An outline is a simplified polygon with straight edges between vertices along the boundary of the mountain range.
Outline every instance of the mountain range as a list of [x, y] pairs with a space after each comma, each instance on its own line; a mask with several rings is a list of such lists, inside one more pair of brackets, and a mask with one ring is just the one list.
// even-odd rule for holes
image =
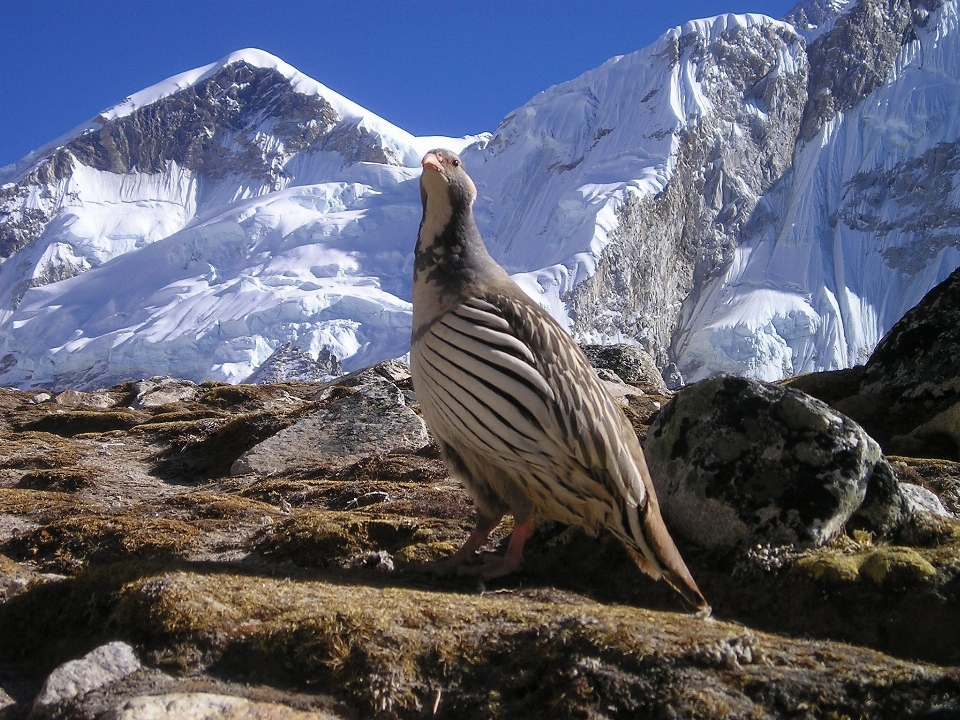
[[140, 91], [0, 173], [0, 383], [18, 386], [92, 388], [152, 375], [241, 382], [288, 343], [315, 358], [331, 351], [348, 371], [408, 351], [412, 254], [420, 216], [419, 159], [438, 145], [458, 151], [478, 188], [476, 218], [493, 256], [582, 343], [635, 343], [690, 382], [724, 371], [767, 380], [861, 364], [896, 321], [959, 265], [960, 190], [956, 189], [960, 160], [960, 57], [957, 0], [803, 0], [781, 21], [760, 15], [722, 15], [670, 29], [654, 44], [544, 91], [507, 116], [496, 130], [462, 138], [415, 137], [260, 50], [243, 50]]

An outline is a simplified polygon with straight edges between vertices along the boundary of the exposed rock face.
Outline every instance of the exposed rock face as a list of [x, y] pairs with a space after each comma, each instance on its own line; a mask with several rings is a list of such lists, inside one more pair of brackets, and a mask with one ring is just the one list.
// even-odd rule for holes
[[[677, 164], [667, 187], [655, 196], [638, 199], [631, 197], [618, 209], [617, 226], [593, 277], [578, 285], [570, 299], [577, 334], [615, 336], [624, 335], [638, 339], [661, 366], [673, 359], [669, 350], [682, 321], [682, 303], [696, 303], [708, 280], [716, 276], [730, 260], [761, 195], [790, 167], [806, 98], [807, 70], [800, 37], [785, 27], [737, 25], [710, 42], [694, 31], [680, 36], [672, 50], [672, 63], [690, 63], [712, 104], [711, 112], [697, 119], [678, 138]], [[796, 66], [785, 66], [783, 56], [797, 57]]]
[[635, 346], [619, 344], [615, 345], [587, 345], [580, 347], [595, 368], [608, 370], [616, 374], [622, 381], [630, 383], [649, 383], [653, 389], [661, 394], [665, 393], [667, 389], [661, 374], [649, 353]]
[[[820, 35], [808, 48], [810, 72], [807, 96], [809, 100], [804, 109], [801, 131], [802, 140], [810, 141], [825, 122], [860, 102], [886, 80], [903, 45], [916, 39], [914, 23], [923, 22], [929, 11], [943, 4], [941, 0], [931, 2], [904, 0], [859, 0], [849, 11], [839, 16], [831, 30]], [[923, 11], [924, 15], [914, 15], [913, 5]]]
[[[219, 181], [231, 175], [261, 185], [261, 191], [277, 190], [285, 185], [283, 165], [290, 156], [305, 151], [313, 152], [334, 151], [343, 156], [344, 162], [396, 163], [396, 158], [377, 144], [363, 128], [339, 122], [343, 119], [323, 97], [293, 92], [288, 79], [275, 70], [237, 61], [222, 68], [208, 78], [162, 100], [116, 118], [97, 117], [95, 126], [59, 148], [20, 181], [0, 188], [0, 257], [7, 257], [39, 238], [48, 224], [71, 199], [67, 196], [43, 197], [38, 206], [22, 209], [19, 202], [37, 186], [52, 185], [57, 187], [70, 178], [77, 164], [119, 175], [131, 173], [160, 174], [172, 163], [199, 176]], [[47, 281], [55, 281], [58, 270], [52, 268]], [[264, 127], [269, 127], [272, 138], [264, 137]]]
[[960, 376], [960, 283], [960, 270], [956, 272], [928, 293], [921, 302], [903, 317], [880, 342], [864, 368], [861, 386], [864, 392], [886, 391], [917, 398], [923, 397], [936, 398], [960, 395], [960, 387], [956, 381]]
[[400, 451], [413, 452], [421, 449], [430, 442], [423, 420], [408, 407], [400, 390], [385, 379], [357, 385], [354, 391], [271, 437], [248, 451], [234, 463], [230, 474], [273, 474], [286, 471], [293, 467], [301, 467], [351, 459], [380, 452]]
[[343, 374], [343, 368], [338, 358], [327, 347], [322, 347], [316, 360], [301, 348], [291, 343], [286, 343], [278, 348], [245, 382], [252, 384], [268, 384], [297, 381], [308, 382], [323, 382]]
[[[684, 388], [663, 411], [648, 433], [645, 451], [668, 524], [687, 538], [706, 548], [727, 548], [760, 540], [778, 545], [810, 543], [821, 546], [839, 533], [865, 500], [871, 483], [892, 482], [893, 473], [881, 455], [880, 447], [860, 427], [825, 404], [800, 392], [735, 377], [723, 376]], [[871, 502], [873, 529], [885, 533], [895, 529], [903, 511], [899, 493], [894, 486]]]
[[864, 426], [881, 444], [887, 453], [960, 459], [960, 329], [960, 271], [955, 271], [903, 317], [880, 342], [865, 366], [838, 373], [794, 378], [789, 384], [829, 402]]

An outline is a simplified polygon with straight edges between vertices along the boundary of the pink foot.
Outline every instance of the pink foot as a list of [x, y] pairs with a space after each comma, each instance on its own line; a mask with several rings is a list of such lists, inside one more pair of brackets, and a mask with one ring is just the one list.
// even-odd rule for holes
[[489, 580], [506, 576], [520, 570], [523, 564], [523, 550], [525, 543], [532, 534], [532, 516], [529, 516], [513, 529], [505, 556], [487, 555], [483, 560], [482, 564], [476, 565], [461, 564], [457, 569], [457, 575], [478, 575], [485, 580]]

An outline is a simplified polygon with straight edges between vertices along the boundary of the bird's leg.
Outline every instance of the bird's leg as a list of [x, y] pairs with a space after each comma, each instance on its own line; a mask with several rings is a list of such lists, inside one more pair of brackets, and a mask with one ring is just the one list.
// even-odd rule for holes
[[460, 548], [450, 557], [440, 560], [407, 566], [414, 571], [443, 576], [449, 575], [460, 570], [473, 559], [477, 550], [484, 545], [489, 535], [502, 519], [502, 515], [494, 517], [487, 517], [477, 514], [477, 525]]
[[457, 571], [459, 575], [479, 575], [486, 580], [503, 577], [517, 571], [522, 567], [524, 545], [533, 533], [533, 513], [529, 513], [527, 517], [518, 523], [511, 534], [507, 550], [504, 556], [492, 556], [485, 558], [482, 565], [460, 566]]

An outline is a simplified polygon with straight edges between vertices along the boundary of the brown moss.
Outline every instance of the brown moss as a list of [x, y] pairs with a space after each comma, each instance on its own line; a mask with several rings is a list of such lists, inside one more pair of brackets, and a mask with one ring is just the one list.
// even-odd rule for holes
[[205, 384], [200, 386], [206, 390], [198, 400], [199, 403], [222, 409], [230, 409], [235, 410], [241, 408], [249, 411], [261, 408], [266, 404], [288, 395], [285, 390], [276, 385], [248, 385], [244, 384], [232, 385], [215, 385], [209, 388]]
[[66, 437], [71, 437], [84, 433], [100, 433], [117, 430], [128, 430], [149, 417], [147, 413], [129, 410], [71, 410], [52, 413], [26, 424], [23, 429], [33, 431], [47, 432]]
[[67, 468], [45, 469], [31, 471], [24, 474], [18, 482], [16, 487], [43, 490], [54, 490], [68, 492], [73, 492], [80, 489], [90, 487], [94, 482], [98, 474], [93, 468], [81, 467], [71, 467]]
[[109, 563], [125, 557], [168, 556], [182, 552], [200, 532], [196, 527], [183, 522], [161, 518], [147, 518], [125, 515], [104, 516], [90, 514], [62, 518], [18, 536], [6, 544], [6, 550], [13, 556], [22, 560], [30, 560], [49, 570], [74, 573], [92, 563]]
[[85, 505], [68, 493], [27, 489], [0, 488], [0, 513], [29, 517], [34, 519], [49, 516], [57, 516], [61, 514], [76, 512]]
[[220, 419], [228, 416], [221, 411], [207, 408], [198, 405], [189, 407], [179, 404], [162, 406], [158, 412], [144, 422], [138, 429], [144, 429], [152, 425], [178, 423], [190, 423], [203, 420]]
[[278, 509], [266, 503], [232, 495], [198, 491], [174, 496], [166, 502], [167, 506], [186, 512], [187, 517], [194, 519], [208, 519], [242, 521], [258, 521], [265, 516], [270, 517], [279, 517]]
[[960, 689], [959, 673], [898, 661], [850, 646], [814, 644], [752, 632], [720, 622], [703, 622], [680, 615], [589, 603], [545, 602], [519, 596], [441, 594], [393, 587], [382, 588], [225, 575], [207, 577], [183, 573], [167, 573], [127, 584], [110, 616], [116, 629], [136, 628], [154, 660], [183, 669], [207, 664], [234, 677], [273, 675], [347, 696], [362, 715], [418, 716], [440, 696], [439, 709], [450, 717], [501, 717], [584, 716], [601, 704], [616, 715], [661, 716], [668, 708], [683, 717], [725, 718], [749, 708], [748, 716], [791, 714], [801, 707], [814, 716], [890, 717], [929, 706]]
[[[266, 557], [276, 560], [290, 560], [302, 566], [313, 567], [339, 564], [363, 552], [381, 550], [392, 553], [408, 545], [422, 541], [425, 537], [423, 527], [430, 525], [430, 521], [420, 521], [398, 516], [381, 515], [371, 516], [356, 512], [340, 512], [307, 510], [298, 512], [263, 530], [256, 543], [256, 550]], [[446, 527], [447, 533], [454, 536], [460, 529]], [[432, 528], [436, 530], [443, 526], [433, 521]]]
[[25, 470], [55, 468], [75, 464], [81, 456], [81, 451], [67, 440], [55, 434], [44, 432], [26, 431], [0, 434], [0, 469], [20, 469]]

